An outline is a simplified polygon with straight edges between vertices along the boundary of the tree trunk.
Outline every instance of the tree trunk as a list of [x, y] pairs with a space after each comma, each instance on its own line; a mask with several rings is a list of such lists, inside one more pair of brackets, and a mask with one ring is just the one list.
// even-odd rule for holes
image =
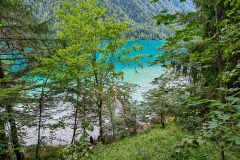
[[[217, 4], [216, 0], [214, 0], [214, 7], [216, 22], [216, 38], [218, 46], [217, 47], [217, 54], [218, 68], [220, 76], [219, 85], [220, 88], [223, 87], [222, 74], [222, 54], [220, 48], [219, 39], [220, 41], [219, 36], [220, 36], [219, 27], [219, 19], [218, 15]], [[224, 146], [221, 146], [220, 151], [221, 155], [221, 159], [224, 160], [225, 160], [225, 153]], [[223, 91], [220, 91], [220, 94], [219, 99], [221, 103], [224, 103], [224, 96]]]
[[21, 146], [19, 142], [18, 134], [16, 124], [16, 122], [13, 116], [14, 116], [13, 114], [13, 110], [11, 105], [8, 105], [6, 109], [7, 109], [8, 114], [10, 115], [9, 118], [10, 129], [11, 139], [13, 146], [15, 154], [16, 154], [17, 160], [22, 160], [24, 159], [24, 155], [21, 151], [20, 153], [20, 148]]
[[[97, 104], [99, 123], [99, 134], [101, 142], [104, 144], [103, 128], [102, 112], [102, 108], [103, 102], [102, 97], [102, 93], [99, 93], [97, 99]], [[96, 86], [99, 90], [99, 88], [98, 88], [100, 83], [99, 82], [98, 75], [97, 71], [94, 71], [94, 75]], [[97, 61], [96, 54], [97, 53], [94, 53], [92, 54], [93, 58], [93, 64], [92, 62], [93, 67], [95, 67], [96, 59]]]
[[[83, 117], [86, 117], [86, 110], [85, 101], [85, 97], [83, 97]], [[87, 128], [86, 123], [88, 122], [84, 121], [83, 133], [86, 134], [87, 133], [86, 130], [86, 126]]]
[[71, 143], [72, 145], [75, 141], [75, 137], [77, 128], [77, 116], [78, 112], [77, 114], [78, 109], [76, 106], [75, 111], [74, 123], [73, 134]]
[[[0, 152], [1, 150], [0, 155], [0, 159], [4, 160], [7, 159], [8, 159], [8, 140], [5, 133], [5, 119], [2, 118], [4, 118], [4, 114], [3, 117], [1, 114], [0, 121]], [[2, 63], [0, 58], [0, 79], [1, 81], [4, 77], [4, 75]], [[1, 82], [1, 87], [2, 89], [5, 88], [5, 82]], [[1, 105], [2, 108], [5, 105]]]
[[99, 124], [99, 134], [101, 142], [104, 144], [103, 128], [102, 111], [102, 101], [100, 98], [98, 106], [98, 110]]
[[162, 128], [165, 128], [164, 115], [165, 114], [161, 113], [161, 122]]
[[36, 160], [40, 159], [39, 154], [40, 143], [41, 135], [41, 126], [42, 112], [42, 98], [41, 96], [39, 103], [39, 110], [40, 108], [39, 113], [39, 117], [38, 132], [38, 140], [36, 150]]
[[[79, 104], [79, 90], [77, 90], [77, 97], [75, 109], [74, 122], [73, 134], [71, 143], [72, 145], [75, 141], [75, 139], [77, 127], [78, 111], [79, 107], [80, 109]], [[78, 78], [77, 80], [77, 87], [78, 89], [80, 85], [80, 81]]]
[[5, 133], [4, 134], [5, 130], [5, 126], [4, 123], [5, 121], [1, 118], [4, 116], [1, 116], [0, 121], [0, 152], [1, 150], [0, 154], [0, 158], [1, 160], [5, 160], [10, 159], [8, 156], [8, 140]]
[[[12, 113], [14, 113], [11, 105], [7, 104], [6, 105], [6, 110], [9, 116], [8, 119], [10, 126], [10, 131], [11, 141], [13, 145], [13, 148], [17, 158], [17, 160], [23, 160], [24, 158], [24, 157], [23, 153], [20, 152], [20, 148], [21, 146], [19, 142], [17, 129], [16, 124], [16, 122], [14, 118], [15, 115]], [[3, 66], [0, 58], [0, 79], [4, 79], [5, 77], [3, 67]], [[2, 89], [7, 88], [7, 82], [1, 82], [1, 85]]]
[[115, 125], [113, 119], [114, 121], [114, 116], [113, 118], [114, 114], [114, 113], [113, 109], [114, 108], [115, 110], [115, 106], [113, 107], [112, 109], [111, 105], [109, 109], [110, 113], [110, 116], [111, 128], [112, 135], [115, 140]]
[[39, 116], [38, 131], [38, 140], [36, 150], [36, 160], [39, 160], [40, 159], [39, 154], [40, 144], [41, 146], [40, 142], [41, 143], [40, 141], [41, 137], [41, 131], [42, 115], [43, 109], [44, 93], [44, 89], [47, 83], [49, 77], [47, 77], [44, 83], [44, 86], [42, 88], [40, 97], [39, 102]]
[[[218, 68], [220, 76], [219, 85], [220, 88], [223, 87], [222, 74], [222, 54], [220, 49], [219, 38], [220, 34], [219, 29], [219, 20], [217, 6], [216, 0], [214, 0], [214, 7], [216, 22], [216, 33], [217, 49], [217, 56]], [[222, 102], [223, 104], [224, 100], [224, 96], [223, 91], [220, 91], [220, 98], [219, 96], [220, 102]]]
[[221, 160], [225, 160], [225, 153], [224, 146], [222, 146], [221, 149]]

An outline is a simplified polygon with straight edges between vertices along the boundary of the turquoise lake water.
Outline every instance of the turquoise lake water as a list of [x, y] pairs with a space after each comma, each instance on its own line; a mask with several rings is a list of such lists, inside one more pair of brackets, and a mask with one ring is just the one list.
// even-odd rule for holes
[[[122, 71], [125, 73], [124, 77], [124, 81], [137, 84], [140, 86], [137, 88], [136, 92], [132, 94], [133, 100], [140, 101], [144, 100], [142, 94], [143, 93], [154, 87], [154, 86], [149, 83], [155, 78], [158, 77], [163, 73], [163, 69], [162, 69], [160, 64], [148, 68], [147, 61], [153, 61], [154, 57], [150, 58], [145, 58], [141, 60], [141, 61], [145, 68], [137, 68], [138, 73], [135, 72], [134, 66], [125, 67]], [[42, 129], [41, 136], [47, 137], [46, 142], [50, 145], [60, 145], [69, 144], [71, 141], [73, 131], [70, 125], [62, 129], [58, 129], [53, 132], [48, 128]], [[155, 52], [155, 49], [160, 46], [164, 43], [164, 41], [152, 40], [137, 40], [129, 42], [124, 46], [127, 48], [137, 43], [143, 46], [143, 48], [141, 51], [133, 52], [129, 55], [146, 54], [152, 54], [156, 56], [163, 52]], [[58, 105], [58, 110], [58, 114], [52, 116], [53, 119], [49, 120], [45, 123], [55, 124], [63, 119], [66, 124], [73, 124], [73, 119], [66, 119], [62, 117], [73, 117], [74, 110], [73, 112], [72, 104], [64, 103], [60, 102]], [[26, 145], [31, 145], [37, 143], [37, 127], [32, 126], [29, 128], [24, 128], [27, 129], [27, 134], [28, 138], [25, 139]], [[93, 131], [88, 133], [96, 140], [99, 134], [99, 129], [96, 124]], [[49, 110], [45, 113], [55, 113], [54, 107], [52, 110]], [[50, 140], [54, 134], [56, 139]]]
[[[153, 55], [153, 57], [146, 57], [142, 59], [140, 59], [141, 64], [145, 67], [141, 68], [139, 67], [135, 64], [129, 65], [124, 67], [124, 68], [120, 65], [117, 64], [116, 69], [118, 71], [120, 70], [124, 72], [124, 81], [126, 82], [133, 83], [139, 85], [135, 93], [132, 94], [132, 96], [133, 100], [140, 101], [144, 100], [142, 96], [142, 93], [146, 92], [154, 86], [150, 84], [154, 78], [158, 77], [163, 73], [163, 69], [160, 64], [149, 67], [148, 62], [150, 62], [154, 61], [155, 57], [158, 55], [162, 54], [162, 51], [160, 51], [156, 52], [156, 48], [160, 46], [162, 46], [165, 41], [163, 40], [133, 40], [135, 41], [130, 41], [125, 44], [124, 48], [128, 49], [129, 48], [135, 44], [138, 44], [142, 46], [142, 49], [138, 51], [133, 51], [127, 56], [134, 56], [140, 54], [149, 55]], [[41, 78], [40, 80], [38, 79], [41, 84]], [[34, 78], [37, 79], [37, 77]]]
[[[143, 46], [143, 49], [139, 51], [131, 52], [130, 56], [133, 56], [139, 54], [149, 54], [154, 55], [154, 57], [141, 59], [140, 61], [144, 66], [145, 67], [141, 68], [135, 66], [131, 66], [123, 68], [124, 76], [124, 81], [131, 83], [135, 83], [135, 84], [139, 85], [135, 93], [132, 94], [133, 100], [140, 101], [144, 100], [142, 94], [143, 93], [154, 87], [154, 86], [150, 84], [154, 78], [156, 78], [160, 76], [164, 71], [160, 64], [153, 66], [149, 67], [147, 62], [149, 61], [153, 61], [155, 58], [155, 56], [162, 54], [162, 51], [157, 52], [155, 51], [157, 47], [162, 46], [165, 41], [163, 40], [134, 40], [136, 41], [131, 41], [126, 44], [125, 46], [126, 48], [130, 47], [136, 43]], [[138, 68], [137, 69], [137, 74], [136, 72], [134, 67]]]

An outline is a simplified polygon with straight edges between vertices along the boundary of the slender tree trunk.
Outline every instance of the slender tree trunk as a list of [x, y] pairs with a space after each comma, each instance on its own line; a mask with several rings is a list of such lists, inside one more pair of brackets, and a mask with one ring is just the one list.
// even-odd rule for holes
[[39, 154], [40, 145], [41, 141], [40, 143], [41, 135], [41, 128], [42, 114], [42, 106], [43, 108], [42, 103], [42, 98], [41, 96], [39, 103], [39, 115], [38, 130], [38, 140], [36, 150], [36, 160], [39, 160], [40, 159]]
[[41, 141], [40, 143], [41, 138], [41, 134], [42, 118], [43, 107], [44, 93], [44, 88], [46, 87], [48, 80], [49, 76], [48, 76], [45, 81], [44, 83], [44, 87], [43, 85], [39, 101], [39, 114], [38, 129], [38, 140], [36, 150], [36, 160], [39, 160], [40, 159], [39, 152], [41, 144], [40, 145]]
[[98, 106], [98, 110], [99, 124], [99, 134], [101, 142], [104, 144], [105, 139], [104, 141], [103, 131], [103, 127], [102, 112], [102, 101], [100, 98]]
[[[13, 112], [12, 105], [7, 104], [6, 106], [6, 110], [9, 115], [8, 120], [10, 125], [10, 129], [11, 141], [12, 142], [15, 154], [16, 154], [17, 160], [23, 160], [24, 158], [24, 156], [22, 152], [20, 152], [20, 148], [21, 146], [19, 142], [18, 134], [16, 125], [16, 121], [15, 121]], [[0, 58], [0, 79], [1, 79], [5, 78], [4, 73], [4, 72], [3, 68], [2, 63]], [[2, 88], [7, 88], [7, 82], [1, 82]]]
[[73, 134], [71, 143], [72, 145], [75, 141], [75, 137], [77, 128], [77, 116], [78, 112], [77, 114], [78, 108], [76, 107], [75, 109], [74, 122]]
[[[73, 134], [71, 143], [72, 145], [75, 141], [76, 132], [77, 128], [77, 122], [78, 116], [79, 102], [79, 92], [77, 89], [77, 96], [76, 105], [75, 109], [74, 122]], [[80, 80], [78, 78], [77, 80], [77, 88], [78, 89], [80, 84]]]
[[7, 109], [8, 114], [10, 115], [9, 120], [10, 127], [11, 131], [10, 130], [11, 135], [11, 139], [13, 146], [15, 154], [16, 154], [17, 160], [22, 160], [24, 159], [24, 155], [21, 151], [20, 153], [20, 148], [21, 146], [19, 142], [18, 134], [16, 124], [16, 122], [13, 116], [13, 110], [11, 105], [8, 105], [6, 109]]
[[[0, 154], [0, 159], [2, 159], [3, 160], [8, 159], [8, 140], [5, 133], [5, 119], [2, 118], [5, 117], [1, 115], [0, 120], [0, 149], [2, 152]], [[4, 75], [2, 63], [0, 58], [0, 79], [1, 81], [4, 77]], [[5, 88], [5, 82], [1, 82], [1, 87], [2, 89]], [[3, 107], [4, 109], [4, 105], [1, 105], [1, 109]]]
[[225, 160], [225, 153], [224, 146], [221, 146], [221, 159], [224, 160]]
[[164, 115], [164, 113], [162, 111], [160, 115], [161, 119], [161, 122], [162, 128], [165, 128]]
[[[218, 66], [220, 77], [219, 82], [219, 86], [220, 88], [223, 87], [222, 74], [222, 55], [219, 42], [220, 39], [219, 38], [220, 34], [219, 29], [219, 19], [218, 15], [217, 4], [216, 0], [214, 0], [214, 7], [216, 22], [216, 34], [217, 46], [218, 44], [217, 49], [217, 56]], [[224, 160], [225, 160], [225, 151], [224, 146], [221, 146], [220, 150], [221, 154], [221, 159]], [[219, 99], [221, 103], [224, 103], [224, 96], [223, 91], [220, 91], [220, 95]]]
[[[115, 140], [115, 126], [113, 120], [113, 115], [114, 113], [111, 107], [110, 110], [110, 114], [111, 128], [113, 137]], [[115, 107], [114, 106], [114, 108], [115, 108]]]
[[[222, 55], [219, 42], [219, 38], [220, 34], [219, 29], [219, 20], [217, 6], [216, 0], [214, 0], [214, 7], [216, 22], [216, 36], [217, 46], [218, 44], [217, 49], [217, 56], [218, 68], [220, 76], [219, 85], [220, 88], [223, 87], [222, 74]], [[222, 95], [224, 95], [222, 91], [220, 93], [220, 100], [223, 104], [224, 100], [224, 96]]]
[[[4, 120], [0, 118], [0, 131], [1, 129], [0, 134], [0, 148], [1, 152], [0, 155], [0, 159], [3, 160], [9, 159], [8, 154], [8, 140], [5, 133], [5, 129]], [[2, 115], [1, 117], [3, 117]]]
[[[86, 123], [88, 123], [88, 119], [87, 121], [86, 118], [85, 119], [87, 112], [86, 114], [87, 110], [85, 104], [85, 98], [83, 95], [82, 101], [82, 105], [80, 106], [79, 104], [80, 107], [78, 108], [81, 108], [81, 112], [82, 116], [80, 117], [82, 121], [81, 125], [81, 129], [83, 129], [83, 133], [84, 137], [86, 135], [88, 135], [87, 132], [87, 126], [90, 125]], [[82, 113], [83, 110], [83, 115]]]
[[[102, 112], [102, 108], [103, 102], [102, 97], [102, 93], [99, 93], [97, 99], [97, 104], [99, 123], [99, 134], [101, 142], [104, 144], [103, 128]], [[96, 86], [99, 90], [99, 88], [98, 88], [100, 83], [99, 82], [98, 75], [97, 71], [94, 71], [94, 75]], [[95, 67], [96, 59], [97, 61], [96, 54], [97, 53], [94, 53], [92, 54], [93, 58], [93, 64], [92, 62], [93, 67]]]
[[[84, 101], [83, 108], [83, 116], [86, 117], [86, 110], [85, 101], [85, 97], [83, 95], [83, 103]], [[86, 134], [86, 125], [85, 125], [87, 122], [85, 120], [84, 123], [85, 123], [83, 128], [83, 133]]]

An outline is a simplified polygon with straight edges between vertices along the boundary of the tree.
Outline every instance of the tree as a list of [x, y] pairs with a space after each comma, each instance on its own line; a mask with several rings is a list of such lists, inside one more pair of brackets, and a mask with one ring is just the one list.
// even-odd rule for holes
[[[190, 128], [193, 131], [201, 130], [200, 134], [206, 141], [210, 141], [216, 144], [211, 146], [218, 148], [221, 154], [221, 159], [226, 159], [226, 151], [231, 151], [229, 144], [238, 143], [239, 136], [239, 128], [236, 119], [239, 115], [236, 106], [239, 102], [237, 96], [239, 92], [238, 87], [239, 85], [238, 80], [239, 72], [238, 74], [239, 46], [237, 40], [240, 35], [233, 35], [239, 31], [238, 23], [239, 15], [237, 12], [239, 5], [235, 0], [231, 2], [222, 0], [216, 1], [207, 1], [193, 0], [194, 3], [198, 9], [196, 13], [183, 14], [177, 13], [173, 15], [167, 13], [167, 11], [163, 11], [155, 17], [159, 23], [172, 24], [176, 22], [183, 24], [184, 28], [178, 29], [173, 37], [169, 38], [165, 44], [161, 49], [164, 49], [164, 54], [158, 57], [156, 62], [160, 62], [167, 66], [172, 68], [175, 72], [177, 83], [185, 77], [188, 77], [190, 81], [187, 83], [188, 87], [182, 87], [181, 91], [176, 96], [176, 107], [179, 114], [187, 125], [194, 124], [194, 128]], [[234, 127], [230, 129], [230, 124]], [[177, 86], [172, 85], [174, 89]]]
[[[126, 91], [127, 87], [119, 85], [124, 73], [116, 70], [116, 64], [120, 62], [123, 66], [132, 63], [136, 63], [140, 65], [138, 61], [142, 56], [129, 57], [127, 56], [131, 49], [123, 49], [123, 46], [126, 41], [124, 37], [124, 33], [129, 30], [128, 24], [117, 21], [114, 17], [109, 17], [105, 15], [106, 8], [99, 6], [96, 0], [89, 0], [85, 1], [77, 0], [78, 1], [71, 2], [65, 1], [61, 3], [60, 7], [55, 10], [59, 20], [57, 36], [64, 45], [56, 51], [57, 52], [50, 57], [44, 58], [40, 58], [41, 62], [47, 67], [54, 68], [55, 78], [50, 79], [51, 83], [60, 84], [66, 94], [71, 95], [71, 101], [74, 105], [75, 111], [75, 120], [72, 144], [75, 140], [77, 127], [76, 122], [79, 111], [83, 114], [80, 118], [83, 130], [92, 128], [87, 124], [89, 117], [94, 113], [96, 113], [98, 118], [98, 123], [100, 130], [99, 132], [102, 142], [104, 138], [103, 121], [103, 109], [109, 105], [109, 99], [114, 99], [113, 89], [114, 85], [119, 90], [123, 89], [122, 94], [130, 94]], [[135, 49], [139, 49], [139, 45], [132, 48]], [[86, 137], [86, 133], [82, 133], [83, 137]], [[117, 95], [121, 98], [121, 93]], [[46, 71], [50, 69], [45, 69]]]
[[[22, 98], [25, 98], [21, 94], [26, 87], [24, 83], [25, 81], [21, 79], [23, 75], [27, 74], [36, 63], [34, 56], [40, 56], [40, 54], [43, 50], [41, 48], [43, 43], [42, 34], [49, 32], [46, 21], [40, 24], [34, 16], [33, 17], [31, 6], [25, 5], [24, 1], [20, 0], [5, 0], [0, 2], [1, 14], [1, 22], [0, 41], [1, 45], [0, 56], [1, 54], [0, 63], [1, 63], [0, 68], [1, 76], [0, 74], [1, 88], [2, 88], [0, 92], [1, 98], [1, 133], [1, 144], [4, 144], [1, 147], [1, 159], [6, 159], [10, 151], [9, 144], [11, 143], [14, 151], [18, 160], [24, 159], [21, 142], [19, 138], [19, 131], [21, 127], [17, 125], [21, 114], [19, 114], [14, 110], [14, 106], [19, 103], [21, 103]], [[9, 131], [4, 126], [5, 123], [9, 123]], [[9, 132], [10, 138], [7, 138], [5, 134]]]

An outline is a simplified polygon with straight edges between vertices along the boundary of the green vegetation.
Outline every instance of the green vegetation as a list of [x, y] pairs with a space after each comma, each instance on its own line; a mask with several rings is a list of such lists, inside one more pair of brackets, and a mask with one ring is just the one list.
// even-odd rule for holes
[[[187, 145], [182, 139], [189, 133], [183, 131], [173, 123], [167, 125], [166, 129], [162, 129], [161, 127], [155, 127], [148, 130], [136, 136], [132, 137], [128, 137], [123, 139], [118, 142], [113, 143], [109, 145], [97, 147], [90, 156], [84, 159], [103, 160], [111, 160], [115, 159], [130, 160], [143, 160], [147, 159], [152, 160], [160, 160], [158, 159], [165, 160], [174, 159], [183, 160], [187, 159], [191, 160], [195, 159], [200, 160], [205, 160], [203, 159], [211, 160], [218, 159], [219, 156], [217, 151], [205, 146], [198, 147], [194, 147], [194, 145], [192, 145], [191, 149], [187, 149]], [[178, 143], [181, 148], [185, 153], [185, 155], [181, 153], [175, 148]], [[236, 155], [228, 155], [226, 159], [237, 160]]]
[[153, 64], [160, 62], [164, 67], [168, 68], [167, 72], [153, 82], [158, 87], [147, 94], [148, 104], [154, 106], [158, 105], [162, 106], [161, 112], [165, 114], [171, 114], [177, 117], [184, 127], [196, 136], [187, 139], [194, 141], [201, 139], [200, 145], [204, 145], [215, 148], [219, 151], [219, 159], [223, 160], [228, 159], [226, 154], [230, 153], [234, 154], [237, 150], [239, 153], [240, 136], [239, 138], [240, 128], [239, 120], [240, 116], [239, 103], [240, 105], [239, 92], [239, 60], [240, 56], [239, 51], [240, 47], [239, 42], [239, 12], [240, 4], [236, 1], [219, 0], [209, 1], [193, 0], [194, 3], [198, 9], [196, 13], [182, 14], [168, 14], [165, 10], [153, 18], [157, 18], [157, 24], [166, 24], [171, 25], [177, 23], [186, 26], [183, 28], [179, 28], [174, 36], [167, 39], [167, 43], [158, 49], [164, 50], [163, 54], [159, 56]]
[[[180, 3], [175, 0], [168, 0], [164, 1], [152, 0], [156, 7], [152, 7], [145, 1], [135, 0], [131, 2], [119, 1], [76, 0], [72, 1], [43, 1], [4, 0], [0, 2], [0, 107], [0, 160], [15, 159], [19, 160], [30, 159], [70, 159], [184, 159], [207, 159], [236, 160], [240, 158], [240, 77], [240, 5], [239, 0], [192, 0], [197, 10], [191, 13], [177, 12], [171, 10]], [[123, 48], [126, 41], [125, 35], [140, 38], [167, 38], [165, 44], [157, 49], [163, 51], [151, 65], [160, 64], [166, 68], [166, 72], [152, 82], [156, 87], [145, 94], [145, 100], [138, 105], [130, 98], [136, 86], [122, 81], [124, 72], [116, 69], [116, 64], [129, 65], [136, 64], [140, 67], [139, 59], [146, 55], [129, 56], [130, 52], [139, 50], [143, 46], [135, 45], [129, 48]], [[73, 128], [71, 143], [58, 148], [46, 146], [55, 140], [59, 140], [54, 133], [65, 128]], [[136, 135], [138, 123], [153, 124], [161, 124], [161, 127], [150, 128], [144, 133]], [[36, 130], [36, 144], [28, 148], [23, 141], [28, 139], [28, 130]], [[164, 33], [156, 27], [150, 27], [150, 17], [155, 14], [154, 18], [158, 26], [164, 25], [175, 30], [174, 34], [168, 30]], [[87, 132], [94, 130], [94, 125], [99, 127], [98, 140], [94, 140]], [[174, 116], [174, 122], [167, 124], [166, 119]], [[36, 11], [33, 6], [27, 4], [43, 5]], [[186, 3], [180, 10], [190, 5], [189, 1], [179, 0]], [[165, 6], [164, 10], [157, 14], [160, 6]], [[120, 138], [120, 142], [104, 145]], [[45, 9], [47, 2], [51, 3], [50, 8]], [[53, 21], [44, 19], [53, 16]], [[46, 15], [40, 18], [42, 13], [46, 10]], [[52, 6], [58, 6], [53, 13]], [[49, 133], [47, 138], [43, 133], [45, 131]], [[116, 11], [119, 15], [111, 16]]]
[[[155, 4], [151, 4], [149, 0], [130, 0], [132, 1], [124, 0], [98, 0], [99, 4], [106, 7], [106, 13], [108, 16], [112, 16], [117, 13], [117, 19], [123, 21], [121, 22], [127, 21], [129, 22], [131, 30], [126, 33], [126, 37], [131, 38], [129, 37], [133, 37], [136, 39], [147, 39], [145, 40], [154, 39], [165, 39], [173, 34], [172, 27], [167, 27], [164, 25], [156, 26], [155, 21], [151, 18], [155, 15], [158, 14], [160, 10], [166, 9], [172, 12], [180, 12], [182, 11], [187, 12], [191, 12], [195, 10], [193, 5], [190, 0], [184, 3], [180, 3], [179, 0], [169, 1], [167, 0], [161, 1]], [[60, 0], [42, 0], [38, 3], [35, 3], [31, 0], [27, 0], [27, 2], [35, 6], [35, 12], [37, 16], [40, 20], [46, 20], [50, 18], [56, 19], [56, 16], [54, 14], [54, 7], [59, 6]]]
[[[166, 129], [162, 129], [160, 126], [156, 126], [134, 136], [124, 138], [116, 142], [106, 145], [102, 145], [96, 146], [91, 150], [82, 159], [91, 160], [111, 160], [115, 159], [130, 160], [139, 160], [143, 159], [157, 160], [161, 159], [162, 160], [176, 159], [181, 160], [187, 159], [191, 160], [195, 159], [200, 160], [210, 160], [219, 159], [218, 151], [206, 146], [202, 146], [200, 147], [196, 145], [186, 146], [190, 144], [186, 143], [187, 139], [183, 139], [190, 133], [181, 130], [181, 128], [177, 127], [175, 123], [171, 122], [167, 124]], [[42, 159], [51, 160], [56, 160], [61, 158], [61, 152], [65, 147], [47, 147], [42, 149]], [[239, 153], [234, 154], [227, 154], [227, 159], [236, 160]], [[27, 160], [32, 160], [31, 155], [31, 150], [29, 150]], [[185, 154], [178, 152], [180, 151], [175, 147], [179, 145]]]
[[[21, 143], [21, 139], [22, 133], [19, 127], [19, 123], [26, 123], [31, 119], [26, 115], [20, 114], [15, 110], [15, 106], [20, 103], [33, 102], [25, 95], [25, 91], [29, 88], [29, 84], [25, 81], [24, 76], [31, 72], [34, 67], [38, 65], [34, 59], [34, 58], [42, 55], [45, 50], [46, 42], [51, 43], [45, 38], [46, 34], [51, 34], [50, 30], [48, 27], [49, 22], [44, 22], [40, 23], [34, 16], [30, 6], [26, 6], [24, 2], [20, 0], [5, 0], [0, 2], [1, 14], [0, 13], [1, 20], [0, 43], [0, 102], [0, 159], [10, 159], [10, 152], [15, 153], [16, 159], [23, 159], [24, 157], [23, 151], [24, 149]], [[5, 127], [8, 123], [9, 127]]]

